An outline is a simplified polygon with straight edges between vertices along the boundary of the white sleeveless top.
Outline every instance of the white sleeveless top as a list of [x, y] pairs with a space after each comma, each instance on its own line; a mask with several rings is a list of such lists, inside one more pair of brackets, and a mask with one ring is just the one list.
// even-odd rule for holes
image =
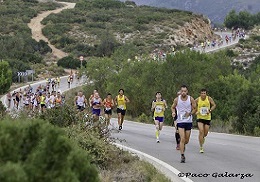
[[192, 115], [188, 117], [185, 117], [185, 113], [188, 112], [186, 113], [191, 113], [192, 109], [190, 98], [189, 94], [188, 97], [186, 101], [181, 100], [181, 96], [182, 95], [178, 96], [177, 107], [176, 105], [177, 115], [177, 123], [192, 123]]
[[77, 97], [77, 101], [76, 101], [78, 106], [84, 106], [85, 97], [83, 95], [82, 97], [78, 96]]

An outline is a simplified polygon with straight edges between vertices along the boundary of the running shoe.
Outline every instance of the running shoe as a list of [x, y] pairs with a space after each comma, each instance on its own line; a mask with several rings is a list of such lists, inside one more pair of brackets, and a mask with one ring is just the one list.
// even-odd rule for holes
[[185, 156], [181, 156], [181, 163], [185, 163]]
[[160, 141], [158, 137], [156, 140], [157, 143], [160, 143]]
[[204, 150], [202, 146], [200, 149], [200, 153], [204, 153]]
[[122, 130], [122, 126], [119, 126], [119, 130]]

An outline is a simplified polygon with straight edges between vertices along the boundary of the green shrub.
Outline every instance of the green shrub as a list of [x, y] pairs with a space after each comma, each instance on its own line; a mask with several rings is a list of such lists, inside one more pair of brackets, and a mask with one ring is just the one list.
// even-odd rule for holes
[[21, 119], [14, 121], [10, 119], [6, 119], [0, 122], [0, 142], [1, 146], [0, 151], [1, 163], [0, 167], [1, 171], [0, 176], [1, 181], [77, 181], [99, 181], [96, 168], [90, 164], [90, 159], [88, 155], [73, 142], [67, 138], [66, 134], [60, 129], [41, 120], [33, 119], [35, 120]]
[[[62, 67], [64, 68], [68, 68], [75, 69], [80, 68], [81, 64], [81, 63], [79, 59], [76, 59], [71, 56], [67, 56], [67, 57], [62, 58], [58, 60], [57, 65]], [[86, 63], [85, 59], [83, 62], [82, 60], [82, 64], [85, 65]]]

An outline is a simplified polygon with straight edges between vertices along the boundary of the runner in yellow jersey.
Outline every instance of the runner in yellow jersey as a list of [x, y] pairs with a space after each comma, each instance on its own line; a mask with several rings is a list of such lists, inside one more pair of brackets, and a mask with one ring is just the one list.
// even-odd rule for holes
[[152, 103], [152, 107], [151, 109], [154, 113], [154, 120], [156, 128], [156, 142], [158, 143], [160, 142], [159, 137], [161, 129], [162, 130], [164, 119], [164, 114], [165, 110], [167, 107], [166, 101], [163, 98], [162, 100], [162, 96], [161, 92], [158, 92], [155, 94], [156, 98]]
[[40, 104], [42, 114], [44, 111], [45, 113], [46, 105], [46, 92], [43, 92], [41, 96], [40, 97]]
[[204, 153], [203, 145], [205, 141], [205, 137], [207, 136], [209, 130], [211, 118], [211, 114], [212, 112], [216, 107], [216, 105], [214, 101], [211, 97], [207, 95], [207, 90], [205, 89], [201, 89], [200, 94], [200, 96], [195, 100], [197, 104], [197, 122], [199, 130], [199, 135], [200, 153]]
[[126, 103], [129, 103], [130, 101], [124, 94], [124, 90], [122, 89], [119, 90], [119, 94], [120, 95], [116, 96], [115, 101], [116, 106], [117, 104], [117, 108], [118, 120], [119, 130], [122, 130], [122, 126], [123, 124], [124, 118], [126, 111]]

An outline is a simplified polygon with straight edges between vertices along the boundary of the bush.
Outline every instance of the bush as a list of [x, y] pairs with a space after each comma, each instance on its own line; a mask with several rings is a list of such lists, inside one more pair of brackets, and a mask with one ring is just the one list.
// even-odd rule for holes
[[99, 181], [96, 168], [89, 163], [90, 159], [88, 155], [73, 142], [69, 140], [62, 130], [38, 119], [30, 120], [22, 119], [14, 121], [6, 119], [0, 123], [0, 142], [1, 146], [0, 150], [1, 166], [0, 180], [3, 181], [94, 181], [92, 182]]
[[[57, 65], [62, 67], [64, 68], [75, 69], [80, 68], [81, 64], [81, 63], [79, 59], [75, 59], [75, 58], [71, 56], [66, 56], [68, 57], [60, 58], [62, 59], [58, 60]], [[85, 59], [82, 63], [82, 65], [85, 65], [86, 63]]]

